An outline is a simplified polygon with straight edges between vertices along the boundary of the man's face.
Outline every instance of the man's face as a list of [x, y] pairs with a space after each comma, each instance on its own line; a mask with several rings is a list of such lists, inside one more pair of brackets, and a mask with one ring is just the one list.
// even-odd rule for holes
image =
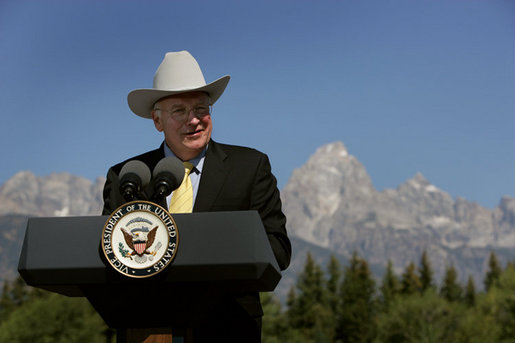
[[[165, 140], [170, 149], [182, 160], [188, 160], [193, 158], [199, 154], [207, 145], [210, 139], [212, 128], [211, 116], [209, 112], [203, 115], [195, 114], [195, 110], [201, 109], [204, 106], [209, 106], [209, 98], [206, 93], [200, 92], [192, 92], [172, 96], [159, 100], [156, 104], [152, 113], [152, 117], [156, 128], [159, 132], [164, 132]], [[177, 119], [176, 113], [186, 112], [186, 116], [183, 120]], [[155, 110], [156, 108], [161, 110]]]

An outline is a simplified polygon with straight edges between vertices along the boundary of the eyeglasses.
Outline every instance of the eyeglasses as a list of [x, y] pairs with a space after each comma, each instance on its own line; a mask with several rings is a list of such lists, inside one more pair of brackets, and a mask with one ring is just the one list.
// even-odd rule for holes
[[210, 113], [210, 105], [201, 104], [190, 108], [181, 106], [178, 106], [168, 110], [157, 108], [153, 110], [158, 111], [169, 112], [172, 118], [180, 122], [184, 122], [188, 119], [189, 115], [192, 111], [197, 118], [201, 118]]

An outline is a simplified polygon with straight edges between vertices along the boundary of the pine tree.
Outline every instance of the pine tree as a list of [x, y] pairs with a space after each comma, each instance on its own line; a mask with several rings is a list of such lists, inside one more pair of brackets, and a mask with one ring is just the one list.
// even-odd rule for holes
[[424, 249], [421, 259], [419, 271], [419, 277], [421, 284], [422, 291], [426, 291], [427, 289], [432, 288], [434, 287], [433, 278], [433, 271], [426, 251]]
[[345, 342], [369, 342], [375, 337], [375, 323], [374, 318], [376, 310], [376, 302], [374, 298], [375, 290], [375, 282], [369, 269], [368, 263], [354, 252], [348, 267], [345, 268], [341, 289], [341, 306], [340, 317], [338, 318], [337, 337]]
[[494, 251], [491, 251], [489, 258], [488, 267], [489, 265], [489, 270], [488, 270], [484, 281], [485, 289], [487, 292], [489, 290], [492, 285], [498, 281], [501, 274], [502, 273], [502, 269], [499, 263], [495, 253]]
[[295, 305], [294, 304], [296, 300], [296, 296], [295, 287], [291, 286], [287, 295], [286, 305], [290, 308]]
[[332, 320], [333, 316], [329, 306], [327, 291], [326, 287], [327, 283], [322, 270], [318, 264], [316, 264], [311, 254], [308, 252], [303, 272], [299, 276], [296, 286], [299, 293], [294, 297], [291, 290], [288, 302], [291, 304], [287, 314], [289, 322], [294, 329], [300, 329], [306, 338], [313, 339], [315, 335], [322, 337], [327, 341], [331, 340], [333, 335], [334, 327]]
[[330, 260], [328, 264], [327, 269], [329, 277], [327, 282], [328, 300], [330, 308], [336, 317], [339, 307], [339, 299], [340, 301], [339, 292], [339, 287], [341, 280], [341, 267], [339, 262], [334, 255], [331, 255]]
[[272, 293], [268, 292], [261, 292], [260, 295], [261, 302], [264, 314], [262, 322], [262, 338], [263, 342], [280, 342], [279, 338], [284, 332], [287, 327], [287, 323], [285, 323], [283, 314], [281, 310], [281, 305], [278, 299]]
[[447, 300], [452, 302], [454, 301], [458, 301], [461, 299], [463, 291], [461, 287], [457, 281], [457, 274], [456, 270], [453, 265], [447, 266], [441, 289], [440, 290], [440, 296]]
[[287, 306], [286, 317], [288, 324], [288, 326], [294, 328], [300, 320], [299, 318], [301, 314], [297, 312], [300, 311], [299, 307], [297, 304], [297, 297], [296, 293], [295, 288], [293, 285], [289, 290], [287, 294], [286, 304]]
[[384, 311], [386, 311], [393, 300], [400, 290], [400, 286], [398, 278], [395, 274], [393, 270], [393, 265], [391, 261], [392, 260], [388, 260], [387, 267], [384, 275], [382, 281], [380, 288], [381, 294], [381, 301]]
[[422, 284], [418, 276], [415, 271], [416, 270], [415, 263], [411, 262], [406, 268], [402, 275], [401, 282], [401, 288], [400, 292], [405, 295], [417, 293], [420, 293], [422, 289]]
[[466, 304], [470, 307], [474, 306], [475, 304], [476, 293], [474, 280], [473, 280], [472, 276], [469, 275], [465, 290], [464, 300], [465, 304]]
[[322, 269], [315, 261], [310, 253], [308, 252], [305, 266], [303, 271], [299, 277], [297, 287], [299, 290], [298, 300], [299, 298], [307, 304], [316, 303], [325, 303], [327, 299], [325, 290], [326, 282]]

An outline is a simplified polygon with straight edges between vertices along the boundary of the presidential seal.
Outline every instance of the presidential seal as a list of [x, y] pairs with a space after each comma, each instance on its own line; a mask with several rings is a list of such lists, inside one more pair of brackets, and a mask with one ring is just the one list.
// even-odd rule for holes
[[178, 231], [174, 220], [167, 210], [156, 204], [145, 201], [132, 201], [123, 205], [113, 212], [104, 225], [101, 244], [106, 259], [113, 268], [124, 275], [135, 278], [143, 278], [152, 276], [160, 272], [170, 264], [175, 257], [178, 245]]

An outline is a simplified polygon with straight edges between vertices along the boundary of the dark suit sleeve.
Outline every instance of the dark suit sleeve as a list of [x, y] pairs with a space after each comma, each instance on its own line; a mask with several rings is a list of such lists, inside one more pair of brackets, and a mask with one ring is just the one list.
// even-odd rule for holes
[[109, 215], [117, 208], [124, 203], [124, 202], [119, 192], [119, 187], [118, 174], [111, 167], [108, 171], [103, 191], [103, 195], [104, 205], [102, 213], [104, 215]]
[[286, 218], [281, 209], [281, 203], [279, 191], [277, 188], [277, 182], [271, 171], [271, 166], [268, 157], [261, 153], [261, 158], [257, 169], [254, 183], [252, 187], [250, 208], [258, 211], [260, 215], [273, 251], [279, 266], [283, 270], [287, 268], [290, 262], [291, 256], [291, 244], [287, 236], [286, 227]]

